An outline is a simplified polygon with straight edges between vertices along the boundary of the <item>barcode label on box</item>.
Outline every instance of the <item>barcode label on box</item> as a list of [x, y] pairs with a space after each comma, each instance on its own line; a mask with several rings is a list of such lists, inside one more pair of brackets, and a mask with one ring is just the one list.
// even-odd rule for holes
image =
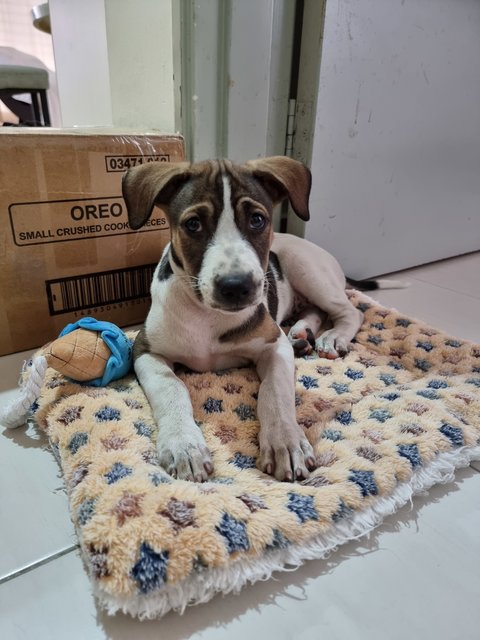
[[150, 286], [156, 264], [149, 264], [140, 266], [89, 274], [80, 276], [69, 277], [46, 281], [46, 286], [50, 315], [55, 315], [130, 301], [150, 296]]

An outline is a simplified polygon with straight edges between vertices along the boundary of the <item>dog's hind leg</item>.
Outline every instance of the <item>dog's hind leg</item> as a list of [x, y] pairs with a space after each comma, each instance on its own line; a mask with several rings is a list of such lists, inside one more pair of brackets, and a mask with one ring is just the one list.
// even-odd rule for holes
[[327, 314], [332, 326], [317, 337], [315, 341], [315, 350], [319, 356], [329, 359], [334, 359], [344, 355], [348, 352], [352, 340], [361, 326], [364, 314], [352, 305], [343, 287], [336, 285], [334, 281], [326, 282], [313, 273], [308, 281], [302, 283], [301, 294]]
[[333, 324], [333, 328], [325, 331], [315, 340], [315, 349], [320, 357], [324, 357], [328, 359], [334, 359], [344, 355], [348, 352], [352, 340], [355, 336], [361, 325], [363, 320], [363, 314], [352, 306], [348, 300], [348, 303], [351, 308], [346, 307], [334, 317], [331, 316]]
[[311, 304], [325, 312], [331, 321], [333, 326], [318, 337], [315, 343], [315, 349], [320, 356], [334, 359], [347, 352], [351, 341], [360, 327], [363, 319], [363, 314], [350, 303], [345, 291], [345, 277], [338, 262], [332, 255], [312, 243], [302, 239], [287, 235], [283, 237], [276, 235], [273, 247], [278, 256], [283, 270], [293, 289]]

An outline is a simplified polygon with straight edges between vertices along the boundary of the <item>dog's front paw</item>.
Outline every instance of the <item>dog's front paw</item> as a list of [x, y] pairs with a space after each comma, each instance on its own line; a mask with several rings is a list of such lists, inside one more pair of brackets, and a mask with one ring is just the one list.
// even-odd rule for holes
[[260, 433], [260, 456], [258, 465], [261, 470], [281, 481], [290, 481], [307, 479], [316, 465], [314, 452], [310, 444], [299, 428], [288, 433], [280, 428], [275, 430], [275, 434]]
[[209, 450], [199, 429], [196, 426], [181, 433], [160, 431], [157, 441], [157, 447], [160, 465], [172, 476], [179, 479], [200, 482], [207, 481], [209, 475], [213, 474], [213, 464]]

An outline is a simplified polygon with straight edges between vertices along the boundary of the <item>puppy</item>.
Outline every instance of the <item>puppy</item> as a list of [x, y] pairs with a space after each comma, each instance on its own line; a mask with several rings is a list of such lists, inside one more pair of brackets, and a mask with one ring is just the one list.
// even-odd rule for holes
[[[295, 369], [293, 344], [299, 353], [314, 349], [324, 357], [335, 358], [346, 352], [362, 321], [362, 315], [349, 301], [345, 292], [345, 277], [338, 263], [330, 254], [313, 244], [291, 235], [273, 233], [272, 210], [275, 205], [288, 197], [296, 214], [303, 220], [309, 220], [308, 202], [311, 183], [310, 171], [301, 163], [285, 157], [270, 157], [236, 165], [225, 159], [195, 163], [151, 163], [130, 169], [124, 176], [123, 189], [131, 229], [138, 229], [146, 223], [155, 204], [165, 209], [170, 223], [171, 238], [155, 271], [151, 288], [152, 304], [143, 329], [139, 333], [134, 346], [134, 367], [159, 427], [157, 445], [161, 466], [177, 478], [202, 482], [213, 472], [213, 463], [202, 434], [194, 420], [188, 390], [174, 372], [178, 364], [200, 373], [254, 364], [260, 380], [257, 413], [260, 424], [258, 468], [282, 481], [304, 480], [315, 467], [315, 453], [297, 423], [295, 412]], [[278, 325], [295, 312], [299, 319], [287, 337]], [[316, 338], [326, 320], [330, 322], [329, 328]]]

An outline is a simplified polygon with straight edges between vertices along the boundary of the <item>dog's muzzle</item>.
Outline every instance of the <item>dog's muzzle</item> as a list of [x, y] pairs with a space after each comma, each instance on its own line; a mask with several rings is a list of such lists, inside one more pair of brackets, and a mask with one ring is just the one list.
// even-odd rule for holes
[[255, 303], [257, 296], [257, 288], [253, 276], [250, 272], [249, 274], [232, 274], [216, 278], [214, 285], [214, 294], [215, 304], [219, 307], [225, 310], [237, 310], [245, 308]]

